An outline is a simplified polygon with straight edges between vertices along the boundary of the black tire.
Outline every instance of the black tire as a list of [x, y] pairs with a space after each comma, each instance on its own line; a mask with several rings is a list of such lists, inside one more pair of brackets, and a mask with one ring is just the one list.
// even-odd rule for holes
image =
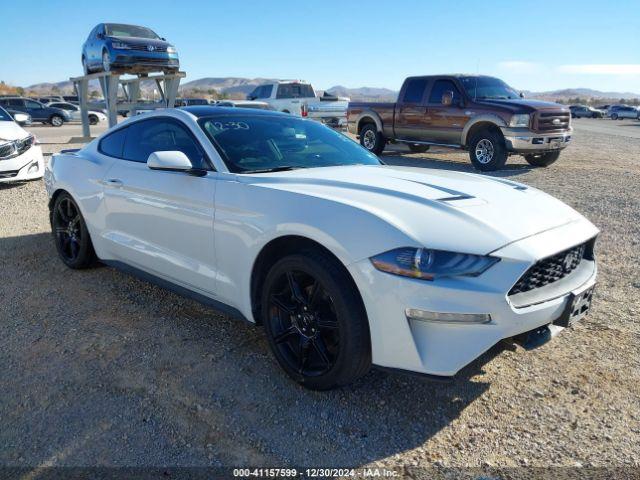
[[552, 151], [554, 152], [549, 152], [537, 154], [532, 154], [524, 155], [525, 160], [531, 165], [537, 167], [546, 167], [554, 163], [558, 159], [560, 155], [560, 151]]
[[86, 62], [86, 58], [83, 54], [82, 59], [82, 63], [83, 67], [84, 75], [89, 75], [91, 72]]
[[89, 124], [91, 125], [95, 125], [99, 123], [99, 119], [98, 118], [96, 115], [89, 115]]
[[618, 114], [616, 113], [612, 113], [611, 115], [611, 119], [613, 120], [617, 120], [618, 118]]
[[50, 220], [57, 251], [60, 258], [70, 269], [84, 269], [96, 265], [97, 259], [86, 224], [77, 205], [71, 196], [65, 192], [58, 196], [50, 213]]
[[332, 256], [316, 251], [308, 251], [283, 257], [271, 268], [265, 280], [261, 294], [261, 315], [270, 347], [276, 359], [285, 372], [294, 380], [305, 387], [316, 390], [327, 390], [351, 383], [368, 372], [371, 365], [371, 348], [367, 316], [353, 281], [343, 267]]
[[55, 127], [61, 127], [64, 123], [64, 119], [61, 115], [53, 114], [49, 119], [49, 124]]
[[381, 132], [378, 131], [376, 125], [371, 123], [367, 123], [360, 129], [359, 136], [360, 144], [369, 151], [379, 156], [384, 150], [386, 142]]
[[111, 70], [111, 61], [109, 52], [107, 50], [103, 50], [101, 58], [102, 60], [101, 64], [101, 68], [103, 72], [110, 72]]
[[411, 152], [416, 153], [423, 153], [429, 150], [430, 146], [428, 145], [412, 144], [408, 144], [409, 148]]
[[508, 155], [505, 143], [501, 133], [495, 129], [483, 129], [473, 133], [469, 143], [469, 154], [471, 162], [476, 169], [483, 171], [494, 171], [500, 169], [505, 165]]
[[593, 119], [598, 118], [598, 114], [597, 113], [593, 113], [592, 116]]

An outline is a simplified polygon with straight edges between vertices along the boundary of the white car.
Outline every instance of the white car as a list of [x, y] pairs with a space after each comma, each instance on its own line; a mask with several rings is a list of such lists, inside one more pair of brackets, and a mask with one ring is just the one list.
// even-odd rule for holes
[[323, 97], [318, 97], [311, 84], [301, 81], [286, 80], [259, 86], [246, 98], [250, 100], [258, 100], [268, 103], [274, 110], [316, 120], [333, 127], [346, 126], [347, 107], [349, 102], [349, 98], [327, 96]]
[[388, 167], [354, 141], [318, 123], [275, 112], [216, 107], [187, 107], [154, 112], [124, 121], [77, 152], [53, 155], [45, 174], [57, 250], [63, 262], [71, 268], [84, 268], [99, 260], [215, 306], [249, 322], [263, 325], [276, 360], [293, 379], [310, 388], [325, 389], [349, 383], [367, 372], [371, 365], [441, 376], [451, 376], [503, 338], [528, 337], [529, 344], [543, 341], [584, 316], [589, 308], [596, 276], [594, 245], [598, 230], [584, 217], [560, 201], [536, 189], [503, 179], [450, 171]]
[[14, 120], [10, 114], [0, 107], [0, 183], [7, 182], [38, 179], [43, 177], [44, 171], [44, 162], [41, 147], [36, 145], [35, 137], [25, 130]]
[[[72, 121], [82, 121], [81, 110], [79, 106], [68, 102], [51, 102], [46, 105], [49, 107], [53, 107], [62, 109], [67, 111], [70, 116]], [[95, 125], [99, 123], [108, 120], [105, 114], [99, 111], [89, 110], [88, 113], [88, 117], [90, 125]]]

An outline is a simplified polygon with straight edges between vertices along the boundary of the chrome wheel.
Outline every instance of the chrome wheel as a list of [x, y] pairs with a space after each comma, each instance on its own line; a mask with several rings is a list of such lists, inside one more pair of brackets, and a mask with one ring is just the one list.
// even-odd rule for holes
[[273, 332], [273, 341], [281, 359], [289, 369], [305, 377], [317, 377], [330, 371], [335, 364], [339, 351], [339, 324], [333, 300], [318, 280], [309, 274], [301, 271], [288, 270], [277, 279], [269, 293], [268, 318], [270, 331]]
[[105, 72], [109, 72], [111, 68], [111, 64], [109, 52], [105, 51], [102, 56], [102, 61], [103, 71]]
[[484, 164], [490, 163], [493, 159], [495, 150], [493, 144], [490, 140], [486, 139], [482, 139], [476, 144], [475, 151], [475, 155], [479, 163]]
[[51, 118], [51, 124], [56, 127], [58, 127], [62, 126], [64, 121], [63, 120], [60, 116], [59, 116], [56, 115]]
[[366, 149], [371, 150], [375, 149], [376, 139], [376, 134], [377, 133], [372, 130], [368, 130], [364, 133], [363, 140], [363, 145]]
[[80, 214], [76, 206], [69, 197], [58, 203], [57, 207], [53, 213], [53, 220], [55, 236], [59, 251], [65, 260], [73, 262], [77, 260], [80, 250], [82, 239], [82, 230], [80, 224], [81, 219]]

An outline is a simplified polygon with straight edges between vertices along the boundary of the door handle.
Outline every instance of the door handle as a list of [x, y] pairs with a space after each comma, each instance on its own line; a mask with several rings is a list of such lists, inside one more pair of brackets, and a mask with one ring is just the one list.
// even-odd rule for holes
[[120, 188], [123, 186], [123, 182], [121, 180], [117, 179], [108, 179], [103, 183], [107, 186], [115, 187], [116, 188]]

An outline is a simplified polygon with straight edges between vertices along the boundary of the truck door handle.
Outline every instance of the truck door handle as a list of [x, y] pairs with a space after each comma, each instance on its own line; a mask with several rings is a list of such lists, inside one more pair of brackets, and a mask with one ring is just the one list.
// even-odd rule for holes
[[108, 179], [103, 183], [107, 186], [115, 187], [116, 188], [120, 188], [123, 186], [123, 182], [121, 180], [117, 179]]

